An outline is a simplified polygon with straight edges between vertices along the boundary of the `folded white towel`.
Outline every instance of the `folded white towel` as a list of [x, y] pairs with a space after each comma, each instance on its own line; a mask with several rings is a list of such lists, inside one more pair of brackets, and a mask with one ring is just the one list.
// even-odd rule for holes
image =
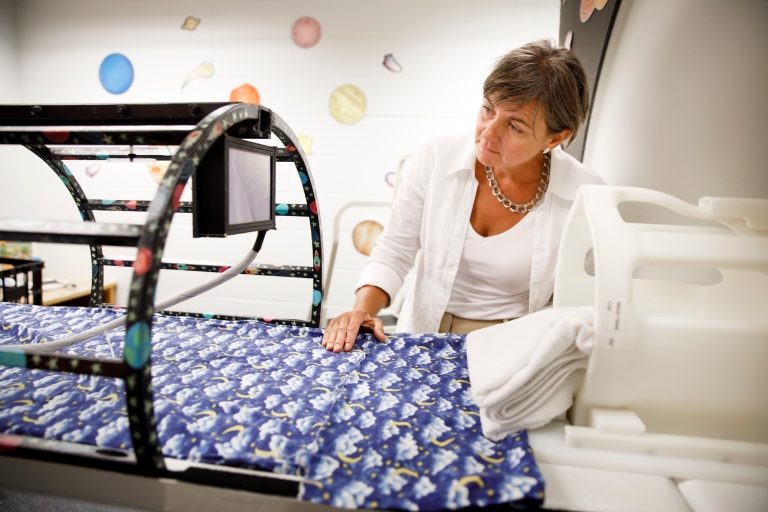
[[583, 380], [593, 342], [595, 309], [589, 306], [546, 309], [509, 322], [482, 329], [469, 334], [466, 345], [472, 398], [480, 409], [482, 430], [485, 436], [493, 440], [499, 440], [521, 429], [536, 428], [546, 424], [567, 411]]

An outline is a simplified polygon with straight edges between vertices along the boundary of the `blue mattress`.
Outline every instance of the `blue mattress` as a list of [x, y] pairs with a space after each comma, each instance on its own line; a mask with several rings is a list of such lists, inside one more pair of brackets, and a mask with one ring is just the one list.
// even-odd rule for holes
[[[155, 316], [153, 320], [152, 378], [159, 437], [166, 457], [301, 475], [307, 479], [300, 494], [304, 500], [336, 506], [412, 510], [440, 510], [524, 500], [542, 502], [544, 484], [524, 431], [496, 444], [482, 436], [478, 412], [470, 397], [463, 335], [390, 335], [383, 344], [361, 334], [352, 353], [332, 354], [320, 347], [322, 330], [276, 326], [258, 322]], [[101, 447], [131, 449], [122, 380], [0, 366], [0, 432], [97, 445]], [[44, 307], [0, 303], [0, 344], [37, 343], [62, 337], [114, 319], [124, 313], [107, 309]], [[122, 357], [123, 330], [117, 330], [72, 347], [70, 353], [100, 357]]]

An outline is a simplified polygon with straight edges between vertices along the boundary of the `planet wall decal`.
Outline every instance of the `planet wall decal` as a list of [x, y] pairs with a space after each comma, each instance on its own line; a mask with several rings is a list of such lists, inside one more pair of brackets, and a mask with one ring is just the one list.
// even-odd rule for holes
[[586, 22], [591, 16], [595, 9], [596, 0], [581, 0], [580, 8], [579, 13], [581, 22]]
[[162, 180], [171, 162], [153, 162], [146, 165], [151, 177], [155, 182], [159, 184]]
[[101, 167], [101, 163], [97, 162], [86, 166], [85, 169], [86, 174], [90, 177], [94, 177], [99, 171]]
[[299, 133], [298, 140], [300, 144], [305, 155], [310, 155], [312, 152], [312, 146], [314, 139], [302, 133]]
[[374, 221], [368, 220], [361, 222], [355, 226], [352, 235], [353, 243], [356, 250], [364, 255], [369, 256], [379, 236], [384, 229], [382, 225]]
[[132, 84], [134, 77], [134, 69], [129, 59], [123, 55], [118, 53], [114, 53], [107, 56], [102, 62], [99, 69], [99, 80], [104, 89], [113, 94], [121, 94], [127, 91]]
[[238, 102], [254, 104], [260, 104], [260, 96], [258, 90], [251, 85], [246, 83], [239, 87], [232, 90], [230, 96], [229, 101], [234, 102]]
[[182, 86], [182, 91], [191, 82], [199, 78], [208, 78], [212, 77], [214, 73], [214, 69], [212, 64], [208, 62], [203, 63], [197, 68], [191, 72], [189, 74]]
[[321, 28], [319, 23], [313, 17], [305, 16], [296, 20], [292, 28], [292, 38], [295, 44], [302, 48], [310, 48], [317, 44], [321, 36]]
[[339, 87], [332, 93], [329, 103], [329, 109], [332, 116], [338, 121], [344, 124], [353, 124], [360, 120], [364, 115], [367, 107], [367, 101], [363, 92], [357, 87], [353, 85], [344, 85]]
[[397, 61], [394, 57], [392, 53], [388, 53], [390, 54], [385, 55], [383, 62], [383, 66], [389, 70], [393, 72], [398, 73], [402, 72], [402, 67]]
[[595, 10], [602, 10], [605, 6], [608, 0], [581, 0], [580, 11], [580, 20], [585, 23], [592, 15]]
[[201, 20], [192, 16], [188, 16], [185, 20], [181, 27], [182, 29], [192, 31], [196, 29], [199, 24]]

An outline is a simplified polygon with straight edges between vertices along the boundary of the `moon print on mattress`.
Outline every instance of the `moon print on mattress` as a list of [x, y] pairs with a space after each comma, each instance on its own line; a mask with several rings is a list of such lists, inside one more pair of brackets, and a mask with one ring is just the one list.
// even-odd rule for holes
[[[154, 315], [152, 326], [152, 380], [159, 439], [166, 457], [305, 475], [301, 499], [335, 506], [414, 510], [434, 510], [489, 505], [526, 499], [541, 504], [544, 484], [524, 431], [495, 444], [482, 436], [478, 411], [470, 398], [464, 336], [449, 334], [426, 335], [390, 334], [384, 342], [376, 342], [370, 334], [359, 335], [353, 352], [332, 354], [320, 346], [323, 330], [270, 325], [254, 321], [228, 321]], [[131, 449], [122, 380], [47, 372], [0, 366], [0, 432], [85, 443], [116, 449]], [[0, 303], [0, 344], [37, 343], [115, 319], [122, 312], [92, 308], [46, 307]], [[117, 357], [121, 357], [125, 331], [121, 329], [74, 346], [70, 353], [111, 358], [110, 343]]]

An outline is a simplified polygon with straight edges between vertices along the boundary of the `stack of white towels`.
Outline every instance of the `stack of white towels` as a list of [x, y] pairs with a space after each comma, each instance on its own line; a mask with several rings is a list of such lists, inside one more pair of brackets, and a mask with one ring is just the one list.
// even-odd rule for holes
[[519, 430], [540, 427], [561, 416], [570, 408], [583, 380], [593, 344], [595, 310], [592, 306], [578, 307], [550, 308], [507, 322], [473, 332], [467, 336], [467, 354], [472, 397], [480, 410], [482, 430], [488, 439], [499, 440]]

